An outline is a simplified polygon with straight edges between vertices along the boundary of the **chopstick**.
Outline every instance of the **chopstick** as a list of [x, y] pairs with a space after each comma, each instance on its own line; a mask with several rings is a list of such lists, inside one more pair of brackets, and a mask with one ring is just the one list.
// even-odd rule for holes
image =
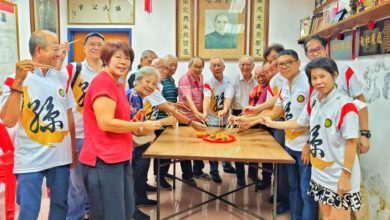
[[46, 69], [51, 68], [56, 68], [56, 67], [48, 65], [37, 63], [35, 63], [33, 62], [34, 65], [38, 67], [44, 68], [48, 68]]
[[68, 42], [68, 45], [75, 43], [81, 40], [79, 39], [75, 40], [70, 42]]

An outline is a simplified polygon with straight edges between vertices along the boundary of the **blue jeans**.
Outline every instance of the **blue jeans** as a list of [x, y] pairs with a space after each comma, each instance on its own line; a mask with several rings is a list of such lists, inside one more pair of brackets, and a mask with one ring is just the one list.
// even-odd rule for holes
[[41, 204], [42, 188], [43, 178], [46, 177], [46, 184], [49, 189], [50, 187], [50, 210], [48, 219], [51, 220], [65, 219], [67, 214], [68, 208], [67, 199], [69, 183], [69, 165], [64, 165], [37, 172], [25, 173], [16, 174], [18, 183], [17, 186], [17, 203], [20, 207], [18, 220], [30, 220], [37, 219], [39, 214]]
[[69, 184], [68, 201], [68, 205], [69, 207], [67, 217], [68, 220], [78, 220], [83, 219], [85, 214], [88, 213], [89, 215], [89, 208], [88, 197], [84, 186], [81, 167], [81, 163], [79, 161], [79, 155], [85, 139], [77, 138], [76, 141], [76, 146], [78, 163], [76, 167], [70, 170]]
[[317, 204], [312, 197], [310, 197], [307, 193], [309, 186], [311, 175], [311, 165], [304, 165], [301, 159], [302, 151], [294, 151], [287, 147], [285, 149], [296, 162], [295, 164], [288, 164], [287, 169], [289, 188], [290, 189], [289, 194], [290, 204], [291, 220], [310, 219], [318, 219], [318, 208]]

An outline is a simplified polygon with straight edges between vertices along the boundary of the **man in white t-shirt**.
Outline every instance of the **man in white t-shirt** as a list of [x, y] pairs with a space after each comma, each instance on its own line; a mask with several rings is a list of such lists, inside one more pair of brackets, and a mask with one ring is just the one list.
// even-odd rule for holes
[[[232, 81], [234, 86], [234, 95], [232, 103], [232, 113], [235, 117], [241, 114], [243, 108], [249, 105], [249, 97], [250, 93], [257, 84], [257, 82], [254, 78], [252, 72], [254, 68], [254, 61], [253, 57], [247, 55], [243, 55], [239, 60], [240, 74], [236, 75]], [[240, 188], [246, 185], [245, 176], [245, 172], [244, 163], [240, 162], [235, 162], [237, 179], [237, 184]], [[249, 168], [248, 175], [253, 181], [257, 183], [259, 182], [258, 175], [258, 168], [254, 169], [251, 165]]]
[[49, 219], [66, 219], [68, 207], [67, 200], [69, 181], [69, 168], [75, 166], [76, 160], [74, 136], [74, 122], [72, 110], [75, 104], [72, 92], [67, 83], [67, 74], [51, 67], [56, 67], [61, 55], [59, 42], [55, 33], [44, 30], [33, 32], [28, 43], [32, 60], [19, 61], [16, 65], [16, 74], [6, 79], [2, 100], [1, 119], [6, 127], [12, 127], [18, 124], [15, 142], [14, 161], [14, 172], [17, 177], [17, 202], [20, 208], [19, 219], [38, 219], [41, 202], [43, 178], [46, 178], [46, 184], [50, 191], [50, 204]]
[[[203, 102], [203, 112], [204, 118], [207, 118], [210, 124], [214, 127], [224, 127], [227, 123], [227, 119], [230, 113], [230, 107], [234, 93], [233, 86], [229, 78], [225, 77], [223, 73], [225, 68], [224, 62], [223, 58], [219, 57], [212, 57], [209, 62], [210, 64], [210, 69], [213, 75], [212, 77], [205, 82], [203, 89], [203, 93], [204, 97]], [[218, 183], [222, 182], [218, 169], [218, 161], [210, 161], [210, 172], [211, 178], [214, 182]], [[234, 169], [229, 162], [222, 162], [222, 166], [225, 168], [223, 170]]]

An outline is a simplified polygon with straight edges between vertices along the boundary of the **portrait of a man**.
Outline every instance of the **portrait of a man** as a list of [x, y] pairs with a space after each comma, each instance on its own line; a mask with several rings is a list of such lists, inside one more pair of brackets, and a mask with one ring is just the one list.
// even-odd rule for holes
[[[230, 23], [228, 14], [226, 13], [219, 13], [217, 14], [216, 14], [213, 22], [214, 30], [214, 31], [205, 35], [205, 49], [228, 49], [237, 48], [237, 33], [231, 33], [227, 31]], [[207, 31], [204, 32], [207, 33]]]

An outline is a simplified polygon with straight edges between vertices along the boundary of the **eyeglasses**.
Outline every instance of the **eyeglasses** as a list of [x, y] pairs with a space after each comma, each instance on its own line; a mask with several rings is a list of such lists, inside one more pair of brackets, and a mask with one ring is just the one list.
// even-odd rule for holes
[[249, 67], [253, 65], [254, 64], [252, 64], [243, 63], [238, 65], [241, 67]]
[[92, 47], [99, 47], [99, 48], [103, 46], [103, 43], [88, 43], [87, 46]]
[[192, 68], [197, 69], [203, 69], [203, 66], [197, 66], [193, 65]]
[[295, 60], [287, 60], [289, 61], [281, 62], [277, 63], [278, 67], [281, 68], [290, 67]]
[[320, 46], [319, 47], [312, 49], [308, 50], [307, 53], [307, 54], [312, 55], [316, 54], [314, 53], [319, 53], [320, 51], [324, 49], [324, 47]]
[[163, 66], [156, 66], [156, 68], [159, 68], [157, 69], [168, 71], [169, 69], [169, 67]]

